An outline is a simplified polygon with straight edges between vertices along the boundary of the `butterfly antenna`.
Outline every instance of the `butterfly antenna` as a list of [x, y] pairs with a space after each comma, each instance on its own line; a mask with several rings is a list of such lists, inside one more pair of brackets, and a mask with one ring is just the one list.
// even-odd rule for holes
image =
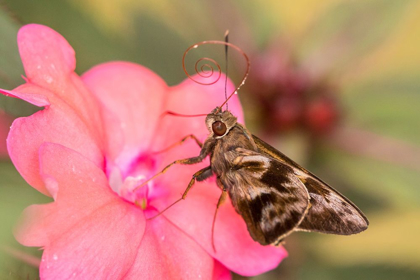
[[[225, 45], [225, 79], [225, 100], [227, 100], [227, 88], [228, 70], [228, 47], [229, 46]], [[225, 42], [228, 43], [229, 39], [228, 37], [229, 35], [229, 30], [226, 30], [224, 38], [225, 38]], [[226, 103], [226, 110], [228, 110], [228, 103]]]
[[[205, 82], [200, 81], [195, 78], [189, 74], [185, 66], [185, 59], [187, 54], [191, 49], [195, 49], [202, 45], [207, 44], [214, 44], [223, 45], [227, 47], [231, 47], [237, 51], [245, 58], [246, 62], [246, 70], [244, 75], [239, 85], [235, 89], [218, 108], [216, 111], [216, 113], [220, 112], [221, 108], [226, 104], [233, 95], [237, 93], [239, 89], [243, 86], [249, 74], [250, 66], [250, 61], [247, 55], [242, 49], [235, 45], [228, 42], [215, 40], [210, 40], [208, 41], [203, 41], [195, 44], [191, 46], [185, 51], [183, 56], [182, 63], [183, 69], [187, 76], [189, 78], [195, 82], [202, 85], [211, 85], [216, 83], [220, 79], [221, 75], [221, 68], [219, 64], [213, 59], [205, 57], [198, 60], [195, 64], [195, 71], [198, 76], [202, 78], [212, 78], [212, 80]], [[216, 69], [217, 68], [218, 75], [215, 78], [214, 76]], [[203, 64], [200, 66], [201, 63], [205, 63]], [[226, 86], [227, 88], [227, 81]]]
[[178, 117], [194, 117], [207, 116], [207, 114], [196, 114], [192, 115], [182, 114], [171, 111], [164, 111], [166, 112], [162, 113], [160, 117], [162, 118], [168, 115]]

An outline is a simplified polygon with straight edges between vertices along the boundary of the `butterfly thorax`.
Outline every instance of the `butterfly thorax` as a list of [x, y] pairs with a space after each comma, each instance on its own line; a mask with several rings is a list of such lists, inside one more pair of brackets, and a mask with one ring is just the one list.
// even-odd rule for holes
[[217, 113], [217, 107], [213, 112], [208, 115], [206, 119], [206, 123], [210, 133], [208, 140], [213, 142], [214, 148], [210, 156], [212, 170], [218, 178], [224, 189], [229, 190], [235, 181], [231, 174], [235, 172], [235, 167], [234, 162], [240, 160], [240, 158], [235, 157], [237, 149], [244, 149], [252, 151], [257, 151], [258, 149], [249, 131], [245, 127], [238, 123], [235, 117], [228, 111]]

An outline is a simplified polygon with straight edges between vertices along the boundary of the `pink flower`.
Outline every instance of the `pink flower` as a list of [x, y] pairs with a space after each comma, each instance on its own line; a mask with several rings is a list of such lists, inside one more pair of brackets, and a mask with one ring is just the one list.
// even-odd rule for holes
[[[39, 25], [26, 25], [18, 33], [18, 44], [27, 77], [25, 84], [12, 91], [0, 90], [3, 94], [15, 96], [44, 109], [29, 117], [16, 119], [12, 126], [7, 140], [10, 157], [20, 173], [30, 185], [45, 194], [53, 197], [54, 202], [44, 205], [32, 205], [25, 210], [21, 224], [15, 236], [23, 245], [40, 247], [44, 250], [39, 275], [47, 279], [65, 279], [73, 277], [81, 279], [133, 279], [230, 279], [229, 270], [244, 275], [255, 275], [274, 268], [287, 255], [283, 248], [263, 247], [251, 239], [244, 222], [228, 201], [220, 209], [215, 226], [215, 253], [211, 245], [211, 224], [220, 191], [212, 179], [195, 185], [185, 201], [178, 203], [156, 219], [146, 220], [180, 197], [194, 173], [210, 162], [189, 166], [174, 166], [169, 171], [136, 192], [132, 189], [141, 181], [152, 176], [173, 160], [198, 155], [199, 147], [191, 140], [165, 153], [153, 154], [192, 133], [204, 140], [207, 134], [203, 118], [159, 117], [168, 110], [186, 114], [208, 113], [223, 101], [224, 85], [222, 81], [212, 86], [200, 86], [189, 80], [170, 88], [160, 77], [142, 66], [124, 62], [107, 63], [95, 67], [80, 77], [75, 74], [75, 53], [64, 38], [49, 28]], [[239, 100], [234, 98], [229, 104], [231, 111], [243, 121]]]

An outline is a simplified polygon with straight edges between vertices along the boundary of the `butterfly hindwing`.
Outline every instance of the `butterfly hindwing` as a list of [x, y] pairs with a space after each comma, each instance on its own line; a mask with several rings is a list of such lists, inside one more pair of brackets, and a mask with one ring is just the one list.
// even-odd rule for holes
[[350, 201], [330, 186], [286, 156], [257, 137], [253, 135], [254, 140], [261, 153], [274, 158], [286, 164], [292, 168], [294, 172], [305, 186], [311, 198], [310, 200], [311, 206], [303, 220], [295, 230], [312, 231], [335, 234], [348, 235], [358, 233], [366, 229], [369, 223], [364, 214]]
[[249, 231], [253, 239], [264, 245], [276, 243], [289, 234], [301, 223], [309, 207], [309, 195], [304, 185], [293, 172], [292, 168], [277, 160], [257, 152], [241, 148], [237, 148], [226, 155], [232, 159], [233, 167], [225, 176], [220, 179], [229, 191], [229, 195], [236, 210], [244, 219], [247, 225]]

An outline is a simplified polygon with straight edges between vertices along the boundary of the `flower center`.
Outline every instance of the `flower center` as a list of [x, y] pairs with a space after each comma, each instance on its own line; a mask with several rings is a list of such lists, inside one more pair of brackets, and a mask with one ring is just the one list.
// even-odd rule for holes
[[112, 189], [115, 192], [124, 199], [144, 209], [146, 209], [148, 205], [148, 199], [149, 193], [153, 187], [153, 180], [142, 186], [142, 184], [154, 174], [155, 170], [155, 161], [151, 155], [144, 154], [146, 155], [141, 155], [132, 161], [123, 168], [121, 164], [114, 165], [108, 168], [109, 172], [109, 182]]

